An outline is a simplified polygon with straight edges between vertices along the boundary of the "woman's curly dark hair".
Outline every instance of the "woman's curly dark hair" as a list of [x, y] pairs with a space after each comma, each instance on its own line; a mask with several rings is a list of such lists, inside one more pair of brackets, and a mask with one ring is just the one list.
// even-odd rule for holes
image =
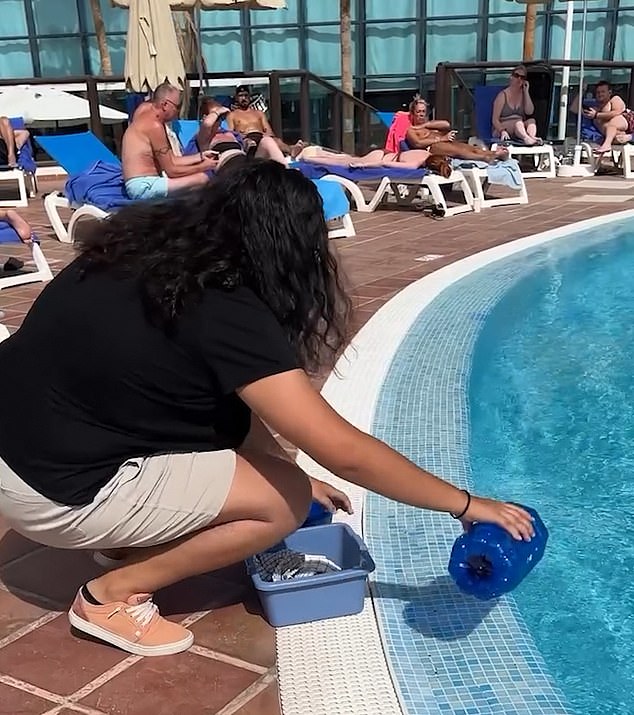
[[112, 270], [121, 275], [138, 276], [142, 299], [149, 319], [169, 332], [177, 329], [178, 317], [210, 287], [230, 290], [239, 285], [248, 287], [268, 306], [286, 332], [302, 366], [310, 371], [332, 364], [344, 344], [350, 303], [343, 288], [336, 260], [330, 249], [321, 198], [315, 185], [298, 172], [271, 161], [255, 161], [217, 178], [201, 189], [189, 190], [167, 200], [135, 203], [121, 209], [83, 235], [78, 245], [83, 257], [83, 274], [96, 270]]

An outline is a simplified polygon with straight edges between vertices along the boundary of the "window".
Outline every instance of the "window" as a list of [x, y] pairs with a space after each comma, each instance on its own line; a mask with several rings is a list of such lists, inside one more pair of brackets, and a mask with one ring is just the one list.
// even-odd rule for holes
[[[368, 20], [384, 19], [413, 18], [417, 17], [417, 0], [365, 0], [366, 16]], [[448, 4], [446, 0], [441, 0], [443, 3]]]
[[269, 30], [256, 30], [252, 31], [254, 70], [295, 69], [299, 66], [299, 32], [295, 29], [287, 29]]
[[[457, 16], [471, 16], [479, 12], [479, 4], [478, 0], [427, 0], [427, 17]], [[508, 11], [508, 2], [503, 0], [505, 6], [504, 11]], [[489, 13], [497, 12], [493, 7], [489, 7]]]
[[[340, 14], [340, 0], [318, 0], [316, 3], [315, 0], [306, 0], [306, 18], [307, 22], [321, 22], [334, 21], [339, 22]], [[356, 2], [351, 2], [351, 16], [354, 20], [356, 16]]]
[[[113, 74], [118, 75], [123, 75], [124, 71], [126, 35], [116, 35], [107, 37]], [[93, 74], [99, 74], [101, 69], [100, 60], [96, 37], [93, 35], [88, 38], [89, 58], [89, 71]]]
[[[338, 26], [326, 26], [307, 28], [307, 51], [308, 69], [315, 74], [325, 76], [341, 76], [341, 67], [340, 30]], [[356, 54], [353, 49], [352, 55], [353, 73], [356, 69], [355, 64]]]
[[66, 75], [80, 75], [85, 73], [81, 45], [75, 38], [59, 38], [39, 39], [38, 44], [42, 76], [47, 77], [62, 77]]
[[[298, 20], [297, 13], [297, 1], [288, 0], [286, 9], [272, 10], [254, 10], [250, 11], [250, 21], [253, 26], [293, 24], [296, 25]], [[323, 0], [319, 0], [321, 3]]]
[[[488, 26], [487, 61], [502, 61], [509, 60], [515, 62], [520, 62], [522, 58], [522, 53], [524, 29], [524, 16], [509, 16], [504, 18], [500, 17], [490, 18]], [[537, 19], [535, 34], [535, 57], [542, 57], [543, 37], [545, 18], [542, 14]]]
[[383, 23], [379, 24], [367, 24], [366, 30], [367, 74], [370, 76], [392, 74], [414, 74], [416, 70], [416, 27], [414, 23]]
[[242, 36], [240, 28], [234, 30], [202, 31], [202, 52], [205, 62], [208, 72], [225, 71], [243, 71]]
[[[28, 33], [23, 0], [0, 0], [0, 37], [27, 37]], [[7, 48], [6, 45], [3, 49], [3, 55]]]
[[75, 0], [56, 0], [52, 3], [51, 0], [31, 0], [35, 19], [36, 30], [39, 35], [49, 35], [62, 34], [74, 35], [78, 34], [79, 30], [77, 11], [77, 5]]
[[33, 68], [29, 42], [27, 38], [23, 40], [7, 40], [3, 41], [3, 48], [0, 54], [0, 77], [5, 78], [25, 78], [33, 76]]
[[[129, 11], [126, 9], [113, 6], [109, 0], [100, 0], [100, 5], [104, 23], [107, 33], [127, 32]], [[86, 30], [90, 33], [95, 33], [94, 20], [92, 12], [90, 0], [82, 0], [83, 6], [83, 14], [86, 19]], [[50, 5], [54, 4], [49, 0]]]
[[441, 62], [472, 62], [478, 60], [478, 23], [474, 21], [468, 23], [461, 20], [453, 21], [431, 21], [427, 23], [427, 46], [425, 66], [425, 72], [434, 72], [437, 64]]

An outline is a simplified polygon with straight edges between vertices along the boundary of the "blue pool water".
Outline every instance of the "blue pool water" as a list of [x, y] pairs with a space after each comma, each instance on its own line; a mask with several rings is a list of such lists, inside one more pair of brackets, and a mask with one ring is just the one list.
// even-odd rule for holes
[[472, 438], [471, 455], [475, 485], [483, 492], [506, 496], [537, 506], [551, 531], [548, 557], [515, 594], [517, 604], [547, 665], [577, 713], [584, 715], [631, 715], [634, 711], [634, 392], [634, 233], [631, 229], [604, 243], [553, 260], [518, 282], [494, 309], [476, 343], [470, 393]]
[[630, 582], [634, 563], [634, 486], [630, 474], [634, 451], [634, 229], [614, 223], [489, 265], [446, 289], [418, 317], [399, 346], [379, 393], [372, 431], [421, 466], [475, 491], [531, 504], [539, 510], [552, 533], [545, 559], [513, 595], [487, 605], [458, 593], [445, 571], [451, 546], [460, 530], [451, 518], [401, 505], [371, 494], [366, 501], [365, 535], [377, 563], [372, 588], [387, 654], [404, 709], [410, 715], [628, 715], [634, 712], [633, 686], [634, 590]]

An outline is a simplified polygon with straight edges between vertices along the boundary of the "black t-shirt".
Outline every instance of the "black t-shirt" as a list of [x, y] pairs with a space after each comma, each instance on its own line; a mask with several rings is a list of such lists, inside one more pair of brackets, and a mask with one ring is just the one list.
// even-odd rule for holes
[[211, 289], [179, 319], [177, 332], [171, 338], [147, 320], [136, 280], [115, 277], [108, 272], [92, 272], [79, 281], [80, 258], [76, 260], [57, 276], [39, 296], [17, 333], [0, 345], [0, 373], [3, 381], [0, 414], [0, 456], [32, 488], [56, 502], [72, 505], [89, 504], [126, 459], [170, 452], [211, 451], [239, 447], [250, 427], [250, 411], [235, 393], [236, 389], [264, 377], [297, 368], [296, 355], [274, 315], [252, 291], [243, 287], [230, 291]]

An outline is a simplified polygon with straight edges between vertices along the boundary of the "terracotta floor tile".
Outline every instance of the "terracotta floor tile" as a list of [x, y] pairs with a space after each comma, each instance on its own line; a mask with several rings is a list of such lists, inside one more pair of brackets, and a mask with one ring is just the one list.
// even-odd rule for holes
[[245, 586], [215, 578], [211, 575], [205, 575], [188, 579], [161, 590], [155, 594], [155, 601], [163, 615], [172, 620], [179, 621], [194, 612], [215, 609], [220, 609], [241, 602], [245, 593]]
[[214, 610], [191, 627], [197, 644], [241, 659], [245, 661], [268, 667], [275, 664], [275, 641], [274, 630], [265, 620], [261, 614], [261, 609], [255, 592], [247, 592], [244, 602], [228, 606]]
[[42, 548], [40, 546], [18, 534], [7, 526], [0, 517], [0, 567], [36, 549]]
[[113, 715], [213, 715], [257, 679], [257, 674], [225, 663], [189, 653], [174, 656], [145, 658], [85, 698], [81, 702]]
[[59, 609], [65, 609], [70, 605], [80, 585], [104, 572], [92, 559], [91, 553], [87, 551], [73, 551], [46, 548], [33, 553], [20, 561], [0, 569], [0, 578], [9, 590], [15, 588], [42, 596], [49, 602], [53, 602]]
[[15, 641], [0, 651], [0, 671], [6, 674], [61, 695], [69, 695], [125, 658], [128, 654], [106, 645], [72, 636], [66, 615], [62, 614], [57, 618]]
[[0, 715], [38, 715], [51, 709], [56, 705], [52, 702], [48, 701], [26, 692], [0, 683]]
[[281, 711], [279, 697], [279, 692], [277, 682], [274, 682], [235, 712], [235, 715], [280, 715]]
[[[0, 590], [0, 640], [19, 629], [34, 621], [46, 613], [46, 610], [30, 603], [22, 598], [6, 591]], [[0, 661], [2, 658], [2, 654], [0, 650]]]

